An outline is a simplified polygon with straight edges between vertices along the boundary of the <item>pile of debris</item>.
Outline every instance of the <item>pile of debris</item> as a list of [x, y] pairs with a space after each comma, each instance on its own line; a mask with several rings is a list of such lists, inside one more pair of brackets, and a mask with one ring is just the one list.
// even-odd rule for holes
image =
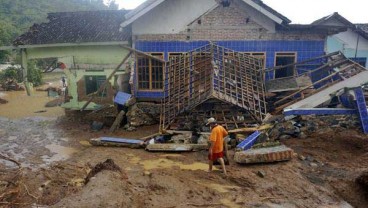
[[8, 103], [8, 101], [4, 99], [0, 98], [0, 104], [4, 104]]
[[158, 124], [160, 120], [161, 106], [160, 104], [151, 103], [147, 102], [138, 102], [140, 103], [135, 103], [130, 105], [128, 109], [127, 115], [128, 125], [133, 127], [137, 127], [147, 125], [151, 125]]
[[18, 83], [15, 79], [9, 79], [5, 80], [2, 84], [1, 82], [0, 88], [0, 91], [24, 91], [25, 89], [24, 85], [22, 83]]
[[354, 129], [359, 128], [360, 124], [359, 119], [357, 115], [328, 115], [322, 116], [308, 115], [306, 116], [298, 116], [292, 120], [286, 121], [274, 121], [275, 123], [274, 128], [271, 129], [268, 134], [271, 140], [276, 140], [294, 138], [299, 138], [303, 139], [314, 133], [321, 134], [328, 132], [333, 132], [335, 128], [341, 128]]

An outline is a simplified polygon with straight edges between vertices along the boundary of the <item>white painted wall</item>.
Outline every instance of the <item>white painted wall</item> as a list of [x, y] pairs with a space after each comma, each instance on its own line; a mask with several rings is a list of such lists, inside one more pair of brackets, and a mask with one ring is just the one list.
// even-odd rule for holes
[[[350, 49], [355, 49], [356, 47], [358, 35], [355, 31], [354, 33], [351, 29], [348, 29], [348, 31], [344, 32], [334, 35], [334, 37], [341, 41], [343, 44], [344, 42], [344, 47]], [[359, 45], [358, 49], [361, 50], [368, 50], [368, 40], [367, 40], [362, 37], [360, 37], [359, 40]]]
[[134, 22], [132, 25], [133, 35], [150, 34], [175, 34], [180, 32], [186, 30], [188, 24], [189, 24], [200, 16], [216, 6], [217, 4], [215, 0], [169, 0], [162, 3], [148, 13], [143, 16]]
[[[353, 31], [349, 28], [346, 32], [342, 32], [338, 34], [333, 35], [332, 37], [337, 39], [341, 44], [343, 44], [345, 49], [356, 49], [356, 47], [358, 35], [357, 33]], [[365, 38], [361, 37], [359, 39], [359, 45], [358, 49], [361, 50], [368, 50], [368, 40], [364, 39]], [[326, 22], [322, 25], [344, 26], [346, 26], [344, 24], [339, 21], [335, 19], [331, 19]]]
[[245, 3], [237, 2], [236, 4], [241, 8], [245, 10], [245, 11], [249, 16], [252, 20], [264, 28], [270, 33], [275, 33], [275, 31], [276, 23], [268, 17], [260, 12], [254, 8], [250, 6]]

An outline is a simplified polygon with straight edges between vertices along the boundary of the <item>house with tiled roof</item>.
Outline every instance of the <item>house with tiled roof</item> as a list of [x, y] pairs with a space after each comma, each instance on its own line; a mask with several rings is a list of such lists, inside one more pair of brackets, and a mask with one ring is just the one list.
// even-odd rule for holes
[[[71, 109], [81, 109], [89, 98], [88, 95], [97, 91], [124, 58], [130, 51], [121, 46], [130, 46], [131, 38], [131, 32], [130, 27], [124, 28], [121, 32], [120, 25], [128, 11], [121, 10], [117, 11], [106, 10], [106, 11], [61, 12], [48, 14], [48, 22], [40, 24], [35, 24], [25, 33], [14, 40], [14, 44], [22, 53], [22, 63], [25, 73], [27, 70], [27, 61], [33, 59], [55, 58], [66, 75], [68, 85], [67, 90], [66, 102], [63, 107]], [[95, 109], [96, 106], [106, 103], [111, 104], [115, 93], [114, 87], [123, 88], [122, 91], [128, 91], [128, 83], [130, 75], [128, 70], [129, 66], [126, 64], [119, 68], [101, 93], [87, 107], [87, 109]]]
[[368, 61], [367, 63], [368, 55], [368, 24], [354, 24], [336, 12], [320, 19], [319, 19], [312, 23], [312, 25], [329, 26], [344, 26], [348, 28], [348, 30], [332, 35], [327, 38], [327, 52], [331, 52], [340, 51], [344, 53], [344, 55], [352, 59], [360, 64], [365, 67], [368, 67]]

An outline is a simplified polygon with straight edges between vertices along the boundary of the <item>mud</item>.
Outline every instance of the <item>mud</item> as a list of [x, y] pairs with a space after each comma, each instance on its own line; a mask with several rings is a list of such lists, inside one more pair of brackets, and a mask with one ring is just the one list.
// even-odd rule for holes
[[[110, 135], [108, 127], [94, 133], [90, 128], [90, 124], [77, 114], [73, 117], [66, 117], [61, 113], [51, 114], [48, 108], [45, 116], [32, 114], [35, 109], [42, 110], [47, 98], [36, 99], [24, 97], [27, 102], [37, 101], [32, 110], [18, 111], [8, 105], [15, 101], [0, 106], [0, 152], [20, 162], [22, 167], [22, 176], [18, 179], [14, 178], [18, 170], [17, 164], [0, 159], [0, 206], [9, 207], [35, 207], [39, 206], [64, 207], [213, 207], [355, 207], [365, 207], [368, 203], [364, 190], [355, 180], [368, 169], [368, 137], [356, 130], [344, 130], [315, 135], [305, 139], [293, 139], [281, 141], [299, 153], [289, 162], [248, 165], [238, 165], [233, 161], [227, 166], [228, 176], [224, 176], [218, 166], [211, 174], [207, 172], [207, 151], [177, 154], [150, 153], [140, 149], [135, 149], [89, 146], [88, 140], [95, 137], [108, 136], [136, 139], [158, 132], [158, 126], [144, 127], [135, 132], [128, 132], [121, 129]], [[93, 167], [107, 160], [112, 159], [115, 165], [121, 168], [121, 172], [102, 169], [85, 182]], [[9, 184], [18, 184], [15, 193]], [[14, 115], [2, 109], [13, 109]], [[263, 178], [258, 176], [259, 170], [265, 174]], [[233, 158], [234, 153], [231, 149], [229, 158]], [[62, 112], [56, 106], [54, 112]], [[15, 96], [11, 99], [19, 99]]]

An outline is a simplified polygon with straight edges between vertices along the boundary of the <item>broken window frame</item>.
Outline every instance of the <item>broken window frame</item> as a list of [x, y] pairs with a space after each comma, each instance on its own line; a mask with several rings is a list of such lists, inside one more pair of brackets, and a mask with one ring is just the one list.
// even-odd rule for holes
[[[97, 92], [101, 85], [105, 82], [107, 78], [106, 75], [84, 75], [85, 85], [85, 94], [86, 96], [92, 93], [93, 93]], [[89, 91], [87, 85], [87, 81], [89, 78], [90, 77], [94, 77], [96, 80], [96, 84], [95, 88]], [[97, 95], [99, 97], [107, 97], [106, 86], [105, 86], [104, 90]], [[102, 77], [105, 79], [98, 80], [98, 78], [102, 78]]]
[[[283, 65], [287, 65], [292, 64], [297, 62], [297, 52], [288, 51], [285, 51], [281, 52], [275, 52], [274, 65], [276, 67], [282, 65], [276, 65], [277, 63], [277, 58], [282, 57], [294, 57], [294, 62], [285, 64]], [[292, 75], [288, 76], [289, 75], [278, 77], [276, 77], [277, 70], [282, 70], [285, 68], [281, 68], [274, 71], [273, 78], [276, 79], [281, 79], [287, 77], [292, 77], [297, 75], [296, 68], [295, 66], [290, 66], [288, 67], [293, 67], [292, 71]]]
[[[137, 79], [138, 90], [141, 91], [163, 91], [164, 89], [164, 83], [165, 77], [164, 70], [165, 68], [164, 63], [162, 63], [149, 57], [145, 57], [144, 55], [137, 55], [136, 59]], [[154, 52], [150, 53], [147, 54], [149, 54], [156, 57], [163, 59], [164, 59], [164, 53], [162, 52]], [[144, 69], [145, 75], [142, 75], [141, 71], [142, 67], [146, 68]], [[143, 59], [144, 63], [142, 65], [140, 64]], [[146, 85], [147, 86], [143, 86], [142, 83]]]

